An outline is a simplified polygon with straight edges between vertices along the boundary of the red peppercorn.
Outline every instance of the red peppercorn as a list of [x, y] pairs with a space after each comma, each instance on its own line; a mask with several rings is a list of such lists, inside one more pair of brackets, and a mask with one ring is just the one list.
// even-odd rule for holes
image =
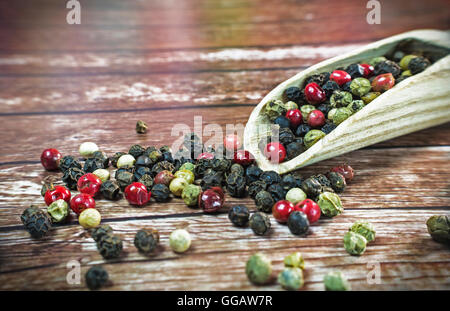
[[286, 223], [288, 219], [290, 214], [294, 211], [294, 205], [290, 201], [284, 200], [282, 200], [277, 202], [273, 205], [272, 212], [273, 215], [276, 220], [281, 223]]
[[331, 169], [330, 171], [332, 172], [336, 172], [342, 175], [345, 179], [346, 183], [348, 183], [353, 179], [354, 175], [354, 171], [352, 167], [346, 164], [342, 164], [344, 165], [337, 166]]
[[320, 207], [317, 203], [310, 199], [305, 199], [295, 205], [294, 210], [299, 211], [301, 211], [307, 216], [309, 223], [313, 223], [319, 220], [321, 213]]
[[50, 189], [49, 189], [45, 192], [44, 199], [47, 206], [48, 206], [52, 203], [57, 200], [62, 199], [68, 203], [69, 203], [71, 196], [71, 194], [69, 190], [63, 186], [55, 186]]
[[214, 154], [209, 152], [204, 152], [200, 154], [197, 158], [197, 160], [203, 159], [207, 159], [211, 160], [214, 159]]
[[[203, 191], [199, 197], [199, 205], [204, 211], [205, 212], [210, 213], [215, 212], [219, 210], [223, 207], [224, 200], [220, 193], [212, 189], [208, 189], [204, 191]], [[222, 194], [223, 196], [223, 191]]]
[[162, 170], [164, 171], [160, 171], [155, 177], [154, 180], [154, 184], [163, 184], [167, 186], [169, 186], [171, 181], [175, 178], [174, 174], [171, 172], [167, 170]]
[[290, 123], [292, 128], [297, 128], [303, 121], [301, 111], [298, 109], [290, 109], [292, 110], [288, 110], [286, 114], [286, 118], [289, 119]]
[[79, 192], [88, 194], [94, 197], [97, 193], [99, 193], [102, 182], [97, 176], [92, 173], [88, 173], [80, 177], [77, 183], [77, 188]]
[[318, 110], [312, 110], [308, 115], [308, 125], [309, 125], [314, 128], [323, 126], [325, 123], [325, 116], [322, 111]]
[[339, 70], [334, 70], [331, 74], [329, 79], [335, 82], [340, 86], [341, 86], [346, 83], [351, 81], [351, 75], [346, 72], [347, 71]]
[[238, 150], [234, 155], [234, 162], [243, 166], [248, 166], [254, 162], [254, 156], [248, 151], [241, 149], [242, 150]]
[[369, 77], [373, 74], [374, 70], [374, 67], [368, 64], [360, 64], [360, 65], [363, 69], [364, 70], [363, 75], [365, 78]]
[[51, 149], [46, 149], [42, 152], [41, 157], [41, 162], [43, 166], [46, 170], [55, 170], [59, 168], [59, 164], [62, 157], [61, 153], [56, 149], [50, 148]]
[[270, 162], [275, 163], [279, 163], [283, 162], [286, 156], [286, 150], [284, 146], [281, 143], [277, 142], [272, 142], [267, 144], [264, 150], [264, 155], [268, 158]]
[[375, 77], [371, 84], [372, 88], [373, 91], [378, 92], [383, 92], [388, 90], [393, 87], [395, 83], [395, 79], [391, 73], [387, 73], [385, 74], [381, 74]]
[[228, 134], [224, 139], [224, 147], [228, 150], [236, 151], [237, 150], [240, 148], [241, 148], [242, 144], [240, 139], [238, 135], [234, 134]]
[[307, 84], [304, 91], [305, 97], [308, 102], [313, 105], [318, 104], [326, 100], [326, 94], [318, 84], [314, 82], [310, 82], [312, 83]]
[[133, 182], [125, 188], [124, 194], [129, 203], [133, 205], [141, 206], [145, 204], [149, 201], [151, 196], [151, 192], [147, 190], [146, 186], [144, 184], [137, 182]]
[[83, 211], [88, 208], [95, 208], [95, 201], [93, 197], [91, 195], [83, 193], [80, 193], [72, 198], [70, 202], [70, 208], [78, 215]]
[[223, 203], [224, 203], [225, 199], [225, 194], [222, 188], [217, 186], [216, 186], [209, 188], [209, 189], [217, 193], [221, 198]]

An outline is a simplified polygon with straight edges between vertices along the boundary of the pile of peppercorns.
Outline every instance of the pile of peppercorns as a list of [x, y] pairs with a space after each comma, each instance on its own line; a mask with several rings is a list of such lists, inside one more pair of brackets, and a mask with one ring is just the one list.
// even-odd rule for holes
[[271, 136], [262, 138], [258, 147], [271, 162], [278, 163], [295, 158], [331, 132], [341, 123], [368, 104], [384, 92], [403, 80], [426, 69], [431, 63], [427, 58], [397, 51], [390, 60], [383, 56], [374, 58], [365, 63], [354, 63], [344, 68], [338, 68], [334, 71], [315, 74], [305, 79], [303, 85], [287, 87], [282, 94], [282, 99], [275, 99], [268, 102], [263, 108], [263, 112], [273, 124], [278, 125], [272, 129], [278, 131], [279, 140], [275, 141]]

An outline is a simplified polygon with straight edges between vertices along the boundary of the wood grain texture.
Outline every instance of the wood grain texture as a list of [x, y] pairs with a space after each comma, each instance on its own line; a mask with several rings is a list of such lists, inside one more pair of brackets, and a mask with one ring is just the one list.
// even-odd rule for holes
[[[172, 125], [183, 122], [192, 128], [195, 116], [202, 116], [204, 124], [245, 124], [254, 106], [274, 87], [299, 71], [325, 59], [350, 51], [372, 41], [415, 28], [450, 29], [447, 1], [383, 1], [381, 25], [367, 25], [365, 18], [367, 10], [361, 1], [284, 1], [280, 0], [180, 1], [119, 1], [95, 0], [82, 2], [82, 25], [70, 26], [65, 23], [66, 7], [60, 1], [46, 0], [35, 2], [19, 0], [0, 4], [0, 211], [0, 290], [85, 290], [85, 284], [69, 285], [66, 281], [68, 260], [80, 260], [83, 274], [91, 266], [101, 264], [107, 269], [113, 283], [107, 290], [280, 290], [275, 281], [264, 287], [250, 285], [244, 273], [245, 260], [254, 252], [263, 251], [273, 260], [275, 274], [281, 270], [284, 256], [294, 251], [301, 251], [306, 261], [305, 290], [323, 290], [322, 275], [332, 270], [343, 270], [354, 290], [383, 290], [450, 289], [450, 253], [448, 247], [433, 241], [427, 232], [425, 222], [433, 214], [450, 214], [450, 123], [400, 137], [303, 168], [298, 173], [304, 176], [326, 171], [336, 164], [347, 162], [355, 168], [356, 176], [342, 196], [346, 212], [333, 219], [322, 219], [311, 227], [308, 237], [296, 237], [290, 234], [288, 228], [272, 220], [273, 229], [268, 237], [256, 237], [249, 228], [240, 229], [232, 226], [227, 218], [227, 209], [234, 204], [245, 204], [253, 211], [255, 207], [251, 199], [227, 198], [227, 204], [218, 215], [205, 215], [200, 210], [187, 208], [178, 198], [164, 204], [151, 203], [143, 208], [133, 208], [123, 200], [113, 203], [100, 198], [96, 202], [104, 220], [125, 240], [123, 257], [105, 262], [97, 252], [94, 242], [80, 226], [73, 215], [68, 223], [54, 227], [48, 237], [42, 240], [31, 239], [20, 222], [20, 213], [31, 204], [44, 205], [40, 192], [41, 183], [45, 176], [62, 174], [44, 171], [38, 160], [43, 148], [56, 147], [64, 154], [75, 154], [81, 141], [94, 141], [107, 153], [127, 150], [132, 144], [155, 145], [171, 144], [178, 136], [171, 136]], [[373, 222], [378, 235], [362, 257], [349, 256], [342, 247], [342, 235], [356, 219]], [[155, 255], [148, 257], [138, 253], [133, 244], [134, 232], [145, 227], [155, 227], [161, 232], [161, 245]], [[193, 246], [186, 254], [174, 254], [167, 245], [170, 231], [180, 227], [188, 228], [193, 238]], [[368, 263], [380, 263], [381, 284], [367, 283]], [[133, 129], [138, 118], [150, 123], [149, 134], [137, 135]]]

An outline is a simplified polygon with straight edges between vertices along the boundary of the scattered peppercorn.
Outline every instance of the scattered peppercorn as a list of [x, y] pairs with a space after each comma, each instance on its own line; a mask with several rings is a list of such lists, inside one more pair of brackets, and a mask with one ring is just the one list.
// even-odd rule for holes
[[366, 248], [367, 241], [365, 237], [357, 233], [350, 231], [348, 231], [344, 236], [344, 247], [349, 254], [354, 255], [361, 255], [365, 252]]
[[82, 166], [81, 165], [73, 156], [68, 155], [63, 157], [62, 158], [59, 165], [59, 169], [64, 173], [70, 168], [77, 167], [75, 168], [81, 169]]
[[100, 239], [97, 244], [97, 247], [100, 253], [105, 259], [109, 259], [118, 258], [120, 255], [123, 249], [123, 243], [121, 239], [117, 236], [110, 234], [104, 234]]
[[109, 278], [108, 274], [106, 270], [100, 266], [93, 266], [86, 272], [85, 279], [87, 287], [92, 290], [96, 290], [100, 288], [106, 284]]
[[90, 230], [91, 237], [98, 243], [104, 235], [112, 235], [113, 231], [113, 229], [108, 225], [103, 225], [99, 226]]
[[25, 227], [25, 228], [30, 234], [34, 238], [41, 238], [46, 235], [49, 231], [51, 227], [51, 221], [50, 217], [46, 213], [35, 206], [32, 206], [26, 209], [25, 209], [21, 216], [21, 220]]
[[50, 216], [53, 223], [58, 223], [62, 222], [66, 219], [69, 214], [69, 206], [67, 202], [62, 199], [60, 199], [53, 202], [48, 206], [47, 211]]
[[336, 216], [340, 214], [344, 211], [341, 201], [338, 195], [334, 193], [328, 192], [322, 192], [318, 197], [317, 203], [320, 207], [321, 213], [322, 214], [327, 217], [332, 217]]
[[97, 227], [100, 224], [101, 220], [101, 216], [97, 209], [92, 208], [88, 208], [81, 212], [79, 216], [79, 223], [83, 228], [88, 229]]
[[82, 170], [76, 167], [72, 167], [67, 170], [64, 173], [62, 180], [66, 185], [68, 188], [73, 190], [77, 188], [77, 183], [79, 178], [85, 174], [86, 173]]
[[190, 248], [191, 244], [191, 237], [188, 231], [187, 231], [183, 229], [177, 229], [170, 234], [169, 240], [169, 244], [172, 250], [177, 253], [183, 253], [187, 251]]
[[367, 222], [362, 221], [358, 221], [353, 224], [349, 230], [350, 231], [357, 233], [365, 237], [368, 243], [369, 243], [375, 240], [375, 237], [376, 233], [372, 224]]
[[230, 220], [234, 225], [238, 227], [242, 227], [246, 226], [249, 221], [249, 211], [247, 207], [243, 205], [236, 205], [238, 206], [233, 206], [229, 211], [228, 216]]
[[324, 286], [326, 291], [346, 291], [351, 290], [351, 287], [344, 275], [339, 271], [331, 271], [325, 275], [323, 280]]
[[254, 253], [249, 259], [246, 264], [246, 269], [245, 269], [248, 279], [254, 284], [258, 285], [262, 285], [267, 283], [271, 280], [272, 276], [272, 264], [270, 260], [264, 255], [260, 253]]
[[301, 211], [293, 211], [289, 216], [287, 221], [288, 227], [292, 234], [299, 235], [307, 233], [307, 232], [309, 228], [309, 222], [307, 216]]
[[296, 268], [286, 267], [279, 273], [278, 277], [278, 281], [283, 288], [287, 290], [299, 290], [304, 284], [303, 272], [301, 268]]
[[148, 126], [144, 121], [140, 120], [138, 122], [137, 120], [136, 127], [136, 132], [139, 134], [143, 134], [147, 132], [148, 128]]
[[201, 187], [196, 185], [190, 184], [191, 185], [187, 185], [183, 190], [181, 196], [186, 205], [190, 207], [197, 207], [198, 205], [199, 197], [202, 191]]
[[330, 181], [330, 185], [333, 190], [337, 193], [341, 193], [345, 190], [346, 186], [346, 182], [344, 176], [339, 173], [335, 172], [328, 172], [327, 175], [328, 180]]
[[320, 194], [322, 193], [323, 189], [322, 190], [323, 187], [317, 179], [310, 177], [303, 181], [301, 185], [301, 189], [306, 193], [307, 197], [311, 198], [315, 198]]
[[100, 188], [100, 192], [104, 198], [111, 200], [118, 200], [122, 195], [120, 188], [117, 182], [112, 180], [108, 180], [104, 182], [103, 182]]
[[435, 241], [443, 243], [450, 244], [450, 220], [448, 216], [444, 215], [433, 215], [428, 219], [426, 223], [428, 232]]
[[159, 234], [157, 230], [155, 229], [150, 229], [148, 230], [139, 230], [136, 234], [134, 240], [134, 244], [135, 246], [140, 252], [145, 253], [150, 253], [154, 251], [158, 245], [159, 243]]
[[260, 211], [265, 212], [267, 213], [272, 211], [272, 208], [275, 203], [275, 202], [272, 196], [269, 192], [263, 190], [263, 191], [258, 192], [255, 197], [255, 202], [256, 208]]
[[79, 152], [82, 157], [88, 158], [92, 157], [92, 156], [94, 152], [99, 150], [98, 146], [95, 143], [91, 142], [85, 142], [81, 144], [79, 148]]
[[295, 252], [289, 255], [284, 258], [284, 263], [285, 267], [289, 267], [296, 268], [304, 269], [305, 267], [305, 263], [303, 258], [300, 252]]
[[285, 199], [289, 201], [295, 205], [296, 204], [306, 199], [307, 197], [306, 193], [301, 189], [299, 188], [291, 188], [286, 194], [286, 195]]

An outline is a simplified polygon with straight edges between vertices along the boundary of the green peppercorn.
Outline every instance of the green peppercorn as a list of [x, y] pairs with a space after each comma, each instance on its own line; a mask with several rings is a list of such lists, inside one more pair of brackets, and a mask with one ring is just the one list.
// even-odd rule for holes
[[173, 175], [177, 178], [181, 178], [185, 179], [188, 184], [192, 184], [194, 181], [195, 177], [193, 172], [189, 170], [179, 170]]
[[444, 215], [433, 215], [426, 221], [428, 231], [431, 236], [434, 240], [438, 242], [450, 244], [450, 220], [448, 216]]
[[108, 170], [106, 169], [98, 169], [93, 172], [94, 176], [95, 175], [103, 182], [104, 182], [110, 179], [110, 174]]
[[51, 227], [51, 220], [47, 213], [41, 210], [37, 207], [32, 205], [32, 206], [24, 210], [21, 216], [21, 220], [25, 227], [25, 228], [30, 234], [34, 238], [41, 238], [46, 235], [49, 231]]
[[352, 93], [344, 91], [335, 91], [330, 98], [330, 104], [332, 108], [346, 107], [347, 106], [352, 102], [353, 98]]
[[373, 101], [375, 99], [382, 94], [380, 93], [382, 92], [369, 92], [361, 97], [361, 98], [366, 105]]
[[60, 199], [53, 202], [48, 206], [47, 211], [50, 216], [53, 223], [57, 223], [62, 222], [66, 219], [69, 214], [69, 207], [67, 203], [67, 202], [62, 199]]
[[340, 173], [334, 172], [328, 172], [327, 175], [328, 180], [330, 181], [330, 185], [333, 190], [337, 193], [341, 193], [345, 190], [346, 186], [346, 182], [344, 177]]
[[323, 280], [324, 286], [326, 291], [346, 291], [351, 290], [351, 287], [344, 275], [339, 271], [331, 271], [325, 275]]
[[287, 112], [287, 110], [284, 104], [281, 100], [272, 100], [265, 104], [264, 113], [271, 121], [274, 121], [278, 116], [283, 115]]
[[178, 169], [181, 170], [188, 170], [192, 172], [194, 172], [195, 166], [193, 163], [187, 162], [183, 164], [182, 164], [180, 168]]
[[344, 241], [344, 247], [349, 254], [354, 255], [362, 255], [365, 251], [367, 243], [367, 241], [364, 236], [361, 235], [357, 233], [350, 231], [348, 231], [344, 236], [343, 243]]
[[86, 272], [85, 277], [86, 284], [88, 288], [92, 290], [96, 290], [100, 288], [106, 284], [108, 280], [109, 277], [107, 271], [100, 266], [93, 266]]
[[299, 290], [304, 284], [303, 272], [301, 268], [296, 268], [286, 267], [279, 273], [278, 277], [278, 281], [283, 288], [287, 290]]
[[402, 70], [408, 70], [408, 66], [410, 61], [418, 56], [410, 54], [405, 56], [400, 60], [399, 64]]
[[137, 120], [136, 127], [136, 132], [139, 134], [143, 134], [147, 132], [148, 126], [144, 121], [140, 120], [138, 122]]
[[110, 234], [104, 234], [97, 243], [97, 247], [101, 255], [106, 259], [118, 258], [120, 255], [123, 249], [123, 243], [120, 237]]
[[380, 57], [375, 57], [369, 60], [367, 63], [372, 66], [375, 67], [378, 63], [383, 62], [387, 60], [386, 57], [382, 56], [378, 56]]
[[306, 193], [307, 197], [314, 199], [318, 196], [323, 192], [323, 186], [317, 179], [313, 177], [309, 177], [303, 181], [301, 185], [301, 189]]
[[237, 206], [233, 206], [229, 211], [228, 216], [230, 220], [234, 225], [238, 227], [242, 227], [246, 226], [249, 220], [249, 211], [247, 207], [243, 205], [239, 205]]
[[307, 197], [307, 196], [303, 190], [299, 188], [291, 188], [287, 193], [285, 199], [289, 201], [295, 205], [296, 204], [306, 199]]
[[308, 131], [304, 137], [303, 141], [306, 148], [309, 148], [319, 141], [321, 139], [326, 136], [326, 134], [320, 130], [314, 129], [309, 131]]
[[171, 233], [169, 239], [169, 243], [171, 248], [174, 252], [181, 253], [185, 252], [190, 248], [191, 244], [191, 237], [188, 231], [187, 231], [183, 229], [177, 229]]
[[117, 167], [120, 168], [129, 168], [133, 167], [135, 162], [135, 158], [130, 154], [125, 154], [120, 157], [117, 162]]
[[272, 208], [275, 203], [275, 202], [272, 196], [268, 191], [262, 190], [257, 193], [255, 197], [255, 202], [256, 208], [260, 211], [265, 212], [267, 213], [272, 211]]
[[194, 207], [198, 206], [198, 199], [202, 191], [202, 187], [193, 184], [189, 184], [182, 190], [182, 194], [181, 196], [185, 204], [190, 207]]
[[85, 142], [81, 144], [79, 148], [79, 152], [81, 156], [87, 158], [92, 157], [92, 156], [94, 152], [99, 150], [98, 146], [95, 143], [91, 142]]
[[249, 280], [254, 284], [258, 285], [262, 285], [267, 283], [271, 280], [272, 276], [272, 264], [270, 260], [264, 255], [260, 253], [254, 253], [249, 259], [246, 264], [246, 273]]
[[299, 109], [298, 108], [297, 102], [296, 104], [294, 101], [289, 101], [285, 103], [285, 107], [287, 111], [295, 109]]
[[100, 192], [104, 198], [111, 200], [116, 200], [120, 198], [122, 194], [120, 190], [119, 184], [116, 181], [108, 180], [104, 182], [103, 182], [100, 188]]
[[304, 269], [305, 265], [304, 260], [300, 252], [295, 252], [289, 255], [284, 258], [284, 263], [285, 267], [290, 267]]
[[352, 103], [347, 106], [347, 108], [351, 109], [353, 113], [355, 113], [363, 108], [364, 108], [365, 105], [363, 100], [353, 100]]
[[88, 229], [97, 227], [100, 224], [101, 220], [101, 215], [97, 209], [93, 208], [87, 208], [80, 213], [79, 218], [79, 223], [83, 228]]
[[268, 233], [271, 227], [271, 224], [269, 216], [261, 212], [257, 212], [252, 214], [249, 220], [249, 224], [254, 233], [258, 235], [264, 235]]
[[350, 231], [357, 233], [365, 237], [368, 243], [372, 242], [375, 238], [376, 233], [372, 224], [368, 222], [360, 221], [358, 221], [353, 224], [349, 230]]
[[91, 237], [98, 243], [100, 241], [102, 237], [106, 235], [110, 235], [113, 233], [113, 229], [108, 225], [103, 225], [99, 226], [90, 230]]
[[171, 192], [176, 196], [179, 197], [182, 195], [183, 190], [189, 183], [183, 178], [174, 178], [170, 183], [169, 187]]
[[321, 210], [322, 215], [326, 216], [327, 217], [332, 217], [336, 216], [340, 214], [344, 211], [341, 201], [338, 195], [334, 193], [330, 192], [322, 192], [318, 197], [318, 198], [317, 202]]
[[162, 160], [163, 159], [163, 155], [161, 151], [159, 150], [153, 150], [147, 155], [150, 160], [151, 163], [154, 164]]
[[134, 240], [134, 244], [139, 251], [143, 253], [150, 253], [154, 251], [158, 245], [159, 241], [159, 234], [157, 230], [155, 229], [151, 229], [147, 230], [139, 230], [136, 234]]
[[353, 111], [350, 109], [346, 107], [340, 107], [342, 108], [338, 108], [333, 116], [333, 118], [332, 120], [335, 125], [338, 125], [343, 122], [353, 114]]
[[337, 110], [337, 108], [334, 108], [330, 109], [327, 115], [327, 119], [330, 120], [332, 120]]
[[302, 105], [300, 109], [302, 116], [303, 122], [306, 123], [307, 123], [308, 119], [308, 115], [314, 110], [316, 110], [316, 107], [312, 105]]
[[371, 84], [369, 80], [365, 78], [359, 77], [354, 79], [353, 79], [350, 84], [350, 90], [353, 95], [361, 97], [362, 96], [368, 93], [371, 89]]

